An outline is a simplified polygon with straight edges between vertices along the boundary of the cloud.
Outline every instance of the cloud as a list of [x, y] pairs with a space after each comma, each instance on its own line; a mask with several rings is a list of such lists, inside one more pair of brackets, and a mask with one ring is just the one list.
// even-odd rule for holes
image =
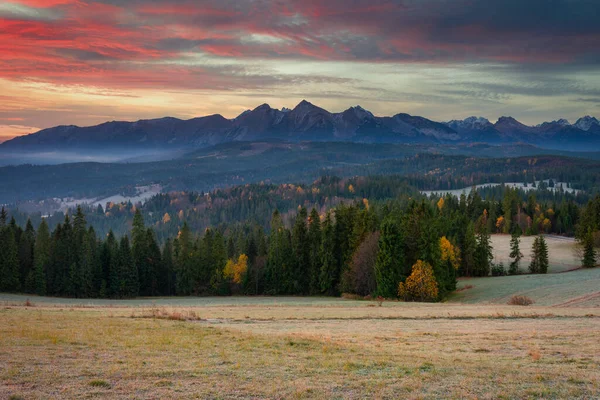
[[[152, 91], [159, 93], [178, 92], [193, 95], [211, 93], [212, 99], [201, 98], [216, 112], [227, 105], [216, 101], [216, 96], [243, 95], [247, 99], [275, 92], [282, 100], [302, 94], [338, 102], [363, 98], [390, 111], [394, 102], [407, 107], [411, 102], [429, 107], [431, 116], [444, 113], [445, 103], [481, 104], [481, 112], [534, 97], [542, 100], [548, 114], [563, 100], [578, 102], [587, 110], [595, 104], [590, 100], [600, 96], [600, 25], [596, 21], [600, 6], [597, 0], [499, 0], [492, 3], [488, 0], [203, 0], [13, 0], [0, 4], [0, 80], [9, 81], [41, 97], [60, 94], [65, 108], [73, 108], [74, 102], [85, 101], [90, 110], [99, 107], [98, 98], [127, 105]], [[35, 126], [46, 122], [29, 120]], [[73, 119], [88, 120], [77, 114]]]

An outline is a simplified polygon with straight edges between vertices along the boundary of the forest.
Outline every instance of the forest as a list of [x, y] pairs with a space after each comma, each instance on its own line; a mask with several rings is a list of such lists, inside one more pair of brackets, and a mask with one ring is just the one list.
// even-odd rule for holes
[[[292, 196], [291, 204], [284, 201], [289, 193], [306, 194], [304, 187], [294, 185], [268, 186], [269, 190], [279, 191], [281, 202], [251, 203], [255, 195], [245, 196], [237, 192], [250, 190], [248, 186], [207, 194], [181, 193], [158, 196], [144, 206], [127, 204], [114, 205], [87, 215], [80, 206], [52, 228], [44, 217], [36, 228], [30, 219], [21, 225], [3, 208], [0, 217], [0, 291], [83, 298], [92, 297], [127, 298], [139, 296], [200, 295], [338, 295], [342, 294], [439, 301], [455, 289], [457, 277], [546, 272], [548, 264], [546, 245], [542, 235], [534, 242], [532, 265], [519, 265], [523, 250], [519, 246], [519, 236], [550, 233], [575, 235], [584, 247], [582, 266], [595, 267], [600, 224], [600, 195], [581, 206], [572, 200], [538, 202], [533, 194], [524, 199], [520, 190], [505, 188], [502, 199], [483, 199], [476, 190], [459, 198], [450, 195], [436, 198], [415, 197], [409, 187], [397, 187], [374, 180], [328, 180], [323, 178], [323, 189], [347, 190], [362, 200], [332, 200], [326, 190], [321, 204], [316, 200], [310, 210]], [[100, 235], [87, 219], [102, 218], [117, 211], [132, 218], [130, 231], [117, 235], [111, 230]], [[512, 234], [512, 262], [509, 268], [492, 263], [491, 233]], [[205, 213], [222, 216], [219, 225], [201, 218]], [[220, 205], [211, 214], [198, 206], [204, 202]], [[160, 203], [173, 208], [172, 214], [152, 211]], [[278, 206], [296, 204], [294, 213], [281, 214]], [[228, 209], [227, 199], [251, 199]], [[260, 216], [269, 212], [271, 218], [266, 227], [253, 214]], [[146, 221], [142, 209], [160, 218], [156, 222]], [[184, 200], [194, 206], [175, 212]]]

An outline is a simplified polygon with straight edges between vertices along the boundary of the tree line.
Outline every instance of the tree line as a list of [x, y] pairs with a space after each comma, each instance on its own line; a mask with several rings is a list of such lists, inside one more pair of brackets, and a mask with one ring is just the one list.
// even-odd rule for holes
[[[268, 229], [257, 223], [238, 223], [225, 228], [207, 228], [199, 233], [183, 221], [176, 235], [160, 243], [152, 227], [147, 226], [139, 208], [135, 210], [130, 232], [120, 237], [111, 232], [98, 236], [80, 207], [51, 230], [43, 218], [37, 230], [29, 220], [23, 229], [3, 208], [0, 217], [0, 291], [33, 293], [52, 296], [127, 298], [141, 296], [258, 294], [277, 295], [338, 295], [348, 293], [364, 296], [401, 297], [407, 299], [441, 300], [456, 288], [456, 278], [460, 276], [484, 276], [522, 273], [520, 241], [521, 227], [518, 215], [503, 213], [510, 224], [512, 262], [508, 271], [493, 262], [490, 234], [507, 225], [498, 226], [498, 218], [492, 216], [495, 204], [485, 201], [475, 193], [458, 198], [448, 196], [434, 200], [398, 198], [374, 208], [367, 199], [349, 204], [342, 203], [321, 212], [301, 206], [288, 224], [277, 209], [273, 212]], [[589, 267], [596, 265], [595, 239], [598, 235], [600, 197], [584, 208], [585, 222], [578, 225], [585, 247], [582, 264]], [[548, 248], [542, 235], [534, 243], [529, 273], [546, 273], [548, 268]], [[523, 202], [517, 208], [527, 208]]]

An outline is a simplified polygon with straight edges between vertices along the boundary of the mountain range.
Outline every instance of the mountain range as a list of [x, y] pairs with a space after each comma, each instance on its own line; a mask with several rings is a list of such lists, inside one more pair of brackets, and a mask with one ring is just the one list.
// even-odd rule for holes
[[74, 151], [133, 148], [157, 149], [162, 151], [206, 147], [224, 143], [240, 141], [247, 142], [273, 139], [291, 142], [315, 141], [328, 142], [384, 143], [453, 144], [485, 143], [498, 145], [513, 143], [524, 143], [544, 148], [577, 151], [596, 151], [600, 149], [600, 120], [589, 116], [580, 118], [574, 125], [563, 119], [532, 126], [523, 124], [511, 117], [501, 117], [495, 124], [480, 116], [446, 122], [436, 122], [423, 117], [400, 113], [390, 117], [379, 117], [357, 105], [339, 113], [333, 113], [303, 100], [293, 109], [275, 109], [265, 103], [230, 120], [218, 114], [185, 120], [170, 117], [132, 122], [113, 121], [90, 127], [58, 126], [27, 135], [18, 137], [0, 144], [0, 151]]

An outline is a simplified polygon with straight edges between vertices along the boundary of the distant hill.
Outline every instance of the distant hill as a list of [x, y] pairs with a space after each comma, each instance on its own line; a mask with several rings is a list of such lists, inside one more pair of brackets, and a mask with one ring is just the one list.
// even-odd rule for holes
[[482, 143], [491, 144], [524, 143], [544, 148], [577, 151], [600, 151], [600, 123], [596, 118], [587, 116], [580, 119], [573, 125], [563, 119], [534, 126], [528, 126], [510, 117], [502, 117], [494, 124], [483, 118], [475, 117], [443, 123], [432, 121], [426, 118], [400, 113], [390, 117], [379, 117], [357, 105], [339, 113], [333, 113], [303, 100], [293, 109], [275, 109], [266, 104], [244, 112], [234, 119], [227, 119], [220, 115], [214, 115], [185, 120], [170, 117], [132, 122], [113, 121], [90, 127], [59, 126], [16, 138], [0, 144], [0, 152], [18, 151], [27, 152], [60, 151], [96, 152], [109, 149], [158, 149], [162, 151], [207, 147], [223, 143], [256, 141], [276, 139], [291, 142], [314, 141], [324, 142], [343, 141], [359, 143], [445, 144], [463, 144]]

